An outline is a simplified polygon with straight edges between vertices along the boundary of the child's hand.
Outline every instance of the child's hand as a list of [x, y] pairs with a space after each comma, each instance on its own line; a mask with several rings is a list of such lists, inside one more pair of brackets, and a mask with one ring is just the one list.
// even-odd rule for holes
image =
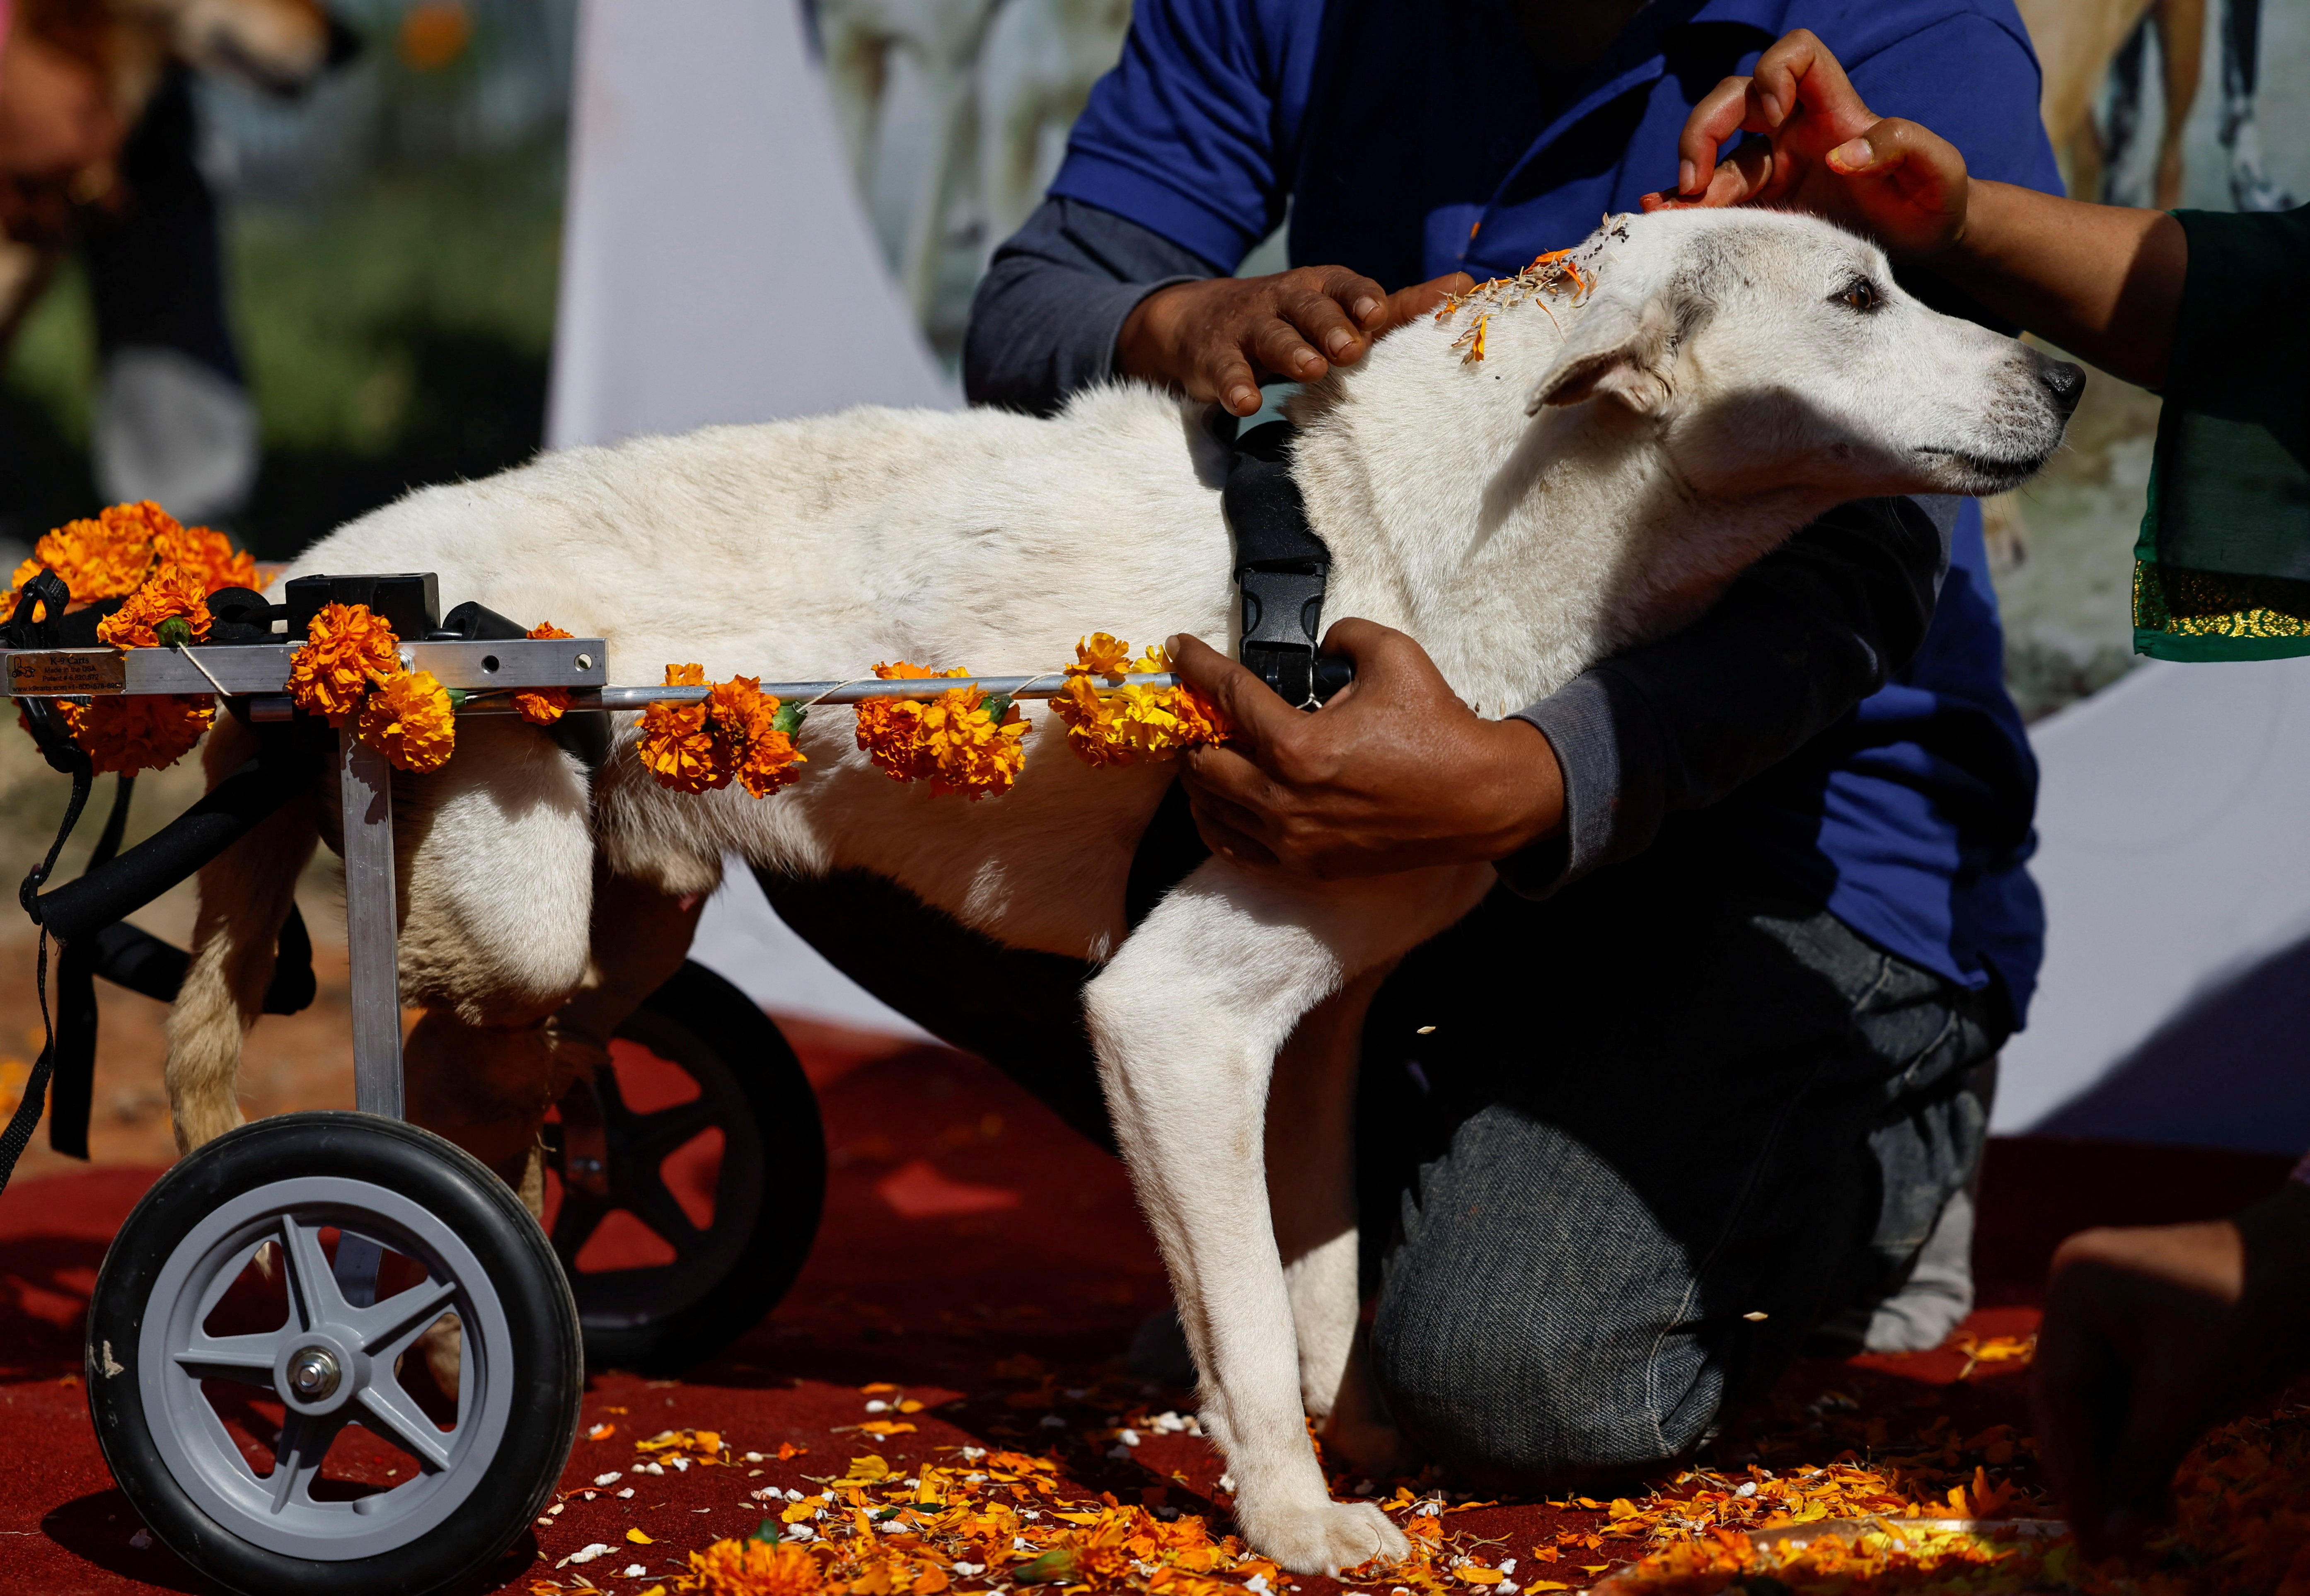
[[[1871, 236], [1896, 256], [1931, 257], [1958, 242], [1965, 231], [1968, 179], [1964, 160], [1954, 146], [1923, 126], [1900, 119], [1880, 119], [1863, 102], [1833, 55], [1809, 30], [1789, 32], [1763, 53], [1751, 77], [1727, 77], [1693, 108], [1680, 139], [1679, 191], [1644, 196], [1645, 210], [1755, 204], [1811, 212]], [[1741, 131], [1764, 134], [1720, 167], [1715, 155], [1723, 142]]]

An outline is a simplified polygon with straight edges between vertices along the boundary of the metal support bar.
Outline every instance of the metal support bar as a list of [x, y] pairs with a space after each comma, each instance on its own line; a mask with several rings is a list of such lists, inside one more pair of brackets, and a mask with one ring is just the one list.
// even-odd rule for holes
[[403, 1118], [402, 1019], [397, 975], [397, 924], [389, 767], [382, 753], [358, 741], [351, 718], [341, 732], [340, 770], [356, 1106], [361, 1112]]
[[[847, 706], [875, 698], [930, 699], [952, 690], [974, 688], [1021, 699], [1047, 699], [1064, 693], [1069, 678], [1063, 671], [1031, 676], [983, 676], [834, 681], [762, 682], [760, 690], [788, 704]], [[708, 687], [608, 687], [571, 691], [571, 708], [576, 711], [638, 709], [655, 702], [697, 703], [708, 698]], [[1090, 677], [1095, 690], [1112, 693], [1125, 687], [1172, 688], [1183, 681], [1176, 672], [1132, 673], [1118, 679]], [[460, 715], [518, 714], [509, 695], [473, 698], [459, 708]], [[260, 709], [258, 719], [269, 717]]]

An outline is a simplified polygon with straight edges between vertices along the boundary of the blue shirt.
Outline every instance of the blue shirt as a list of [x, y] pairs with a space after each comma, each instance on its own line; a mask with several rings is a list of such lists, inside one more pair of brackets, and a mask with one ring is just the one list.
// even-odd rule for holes
[[[1559, 73], [1537, 65], [1513, 13], [1494, 0], [1140, 0], [1119, 65], [1095, 87], [1051, 192], [1127, 217], [1226, 271], [1290, 213], [1289, 249], [1295, 263], [1349, 265], [1392, 289], [1463, 268], [1480, 279], [1515, 273], [1538, 253], [1577, 242], [1607, 213], [1639, 209], [1639, 195], [1673, 182], [1676, 138], [1697, 100], [1790, 28], [1811, 27], [1837, 55], [1872, 109], [1921, 122], [1957, 144], [1975, 175], [2057, 191], [2058, 175], [2038, 117], [2039, 70], [2010, 0], [1653, 0], [1593, 68]], [[2001, 983], [2019, 1022], [2033, 988], [2043, 943], [2043, 908], [2026, 872], [2037, 772], [2002, 679], [2002, 640], [1976, 506], [1968, 501], [1955, 528], [1950, 566], [1924, 646], [1886, 687], [1780, 767], [1722, 803], [1709, 820], [1885, 950], [1975, 989]]]

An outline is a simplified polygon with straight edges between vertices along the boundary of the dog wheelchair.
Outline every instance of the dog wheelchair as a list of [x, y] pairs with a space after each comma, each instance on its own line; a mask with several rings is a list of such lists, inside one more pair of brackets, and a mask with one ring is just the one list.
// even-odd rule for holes
[[[825, 1155], [813, 1090], [781, 1036], [752, 1002], [704, 967], [687, 964], [618, 1029], [610, 1066], [562, 1097], [544, 1129], [549, 1179], [545, 1227], [491, 1171], [447, 1141], [404, 1122], [390, 774], [382, 754], [295, 711], [284, 691], [301, 621], [327, 601], [366, 603], [394, 626], [404, 664], [467, 696], [459, 715], [511, 713], [514, 689], [570, 689], [579, 732], [607, 748], [606, 711], [684, 695], [682, 689], [610, 689], [601, 639], [540, 640], [473, 604], [439, 619], [432, 577], [300, 578], [279, 606], [246, 589], [212, 594], [210, 641], [195, 649], [93, 647], [96, 609], [66, 615], [64, 584], [44, 573], [0, 635], [0, 679], [52, 764], [74, 776], [74, 800], [56, 845], [22, 895], [41, 931], [44, 1017], [48, 940], [57, 942], [60, 1021], [0, 1147], [1, 1181], [37, 1123], [52, 1066], [57, 1080], [51, 1141], [84, 1157], [94, 1002], [76, 1017], [74, 973], [101, 975], [156, 998], [173, 998], [187, 956], [122, 922], [312, 786], [318, 758], [334, 759], [341, 780], [356, 1111], [285, 1114], [241, 1126], [181, 1158], [137, 1204], [108, 1251], [90, 1305], [85, 1367], [91, 1413], [107, 1464], [151, 1530], [195, 1567], [239, 1592], [418, 1592], [449, 1585], [502, 1556], [551, 1497], [573, 1444], [586, 1361], [658, 1372], [716, 1352], [776, 1306], [807, 1259], [824, 1198]], [[129, 778], [83, 876], [39, 892], [88, 796], [92, 773], [53, 713], [57, 698], [109, 693], [203, 694], [265, 733], [265, 752], [144, 842], [119, 853]], [[308, 941], [292, 915], [266, 1011], [293, 1011], [312, 999]]]

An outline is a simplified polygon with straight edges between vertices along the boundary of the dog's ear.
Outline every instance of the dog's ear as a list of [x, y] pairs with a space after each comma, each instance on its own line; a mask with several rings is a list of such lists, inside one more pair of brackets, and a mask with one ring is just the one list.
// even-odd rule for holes
[[1662, 299], [1654, 296], [1636, 308], [1617, 300], [1598, 299], [1585, 310], [1553, 366], [1536, 386], [1527, 403], [1527, 414], [1537, 415], [1543, 407], [1576, 405], [1599, 398], [1610, 398], [1641, 414], [1659, 414], [1666, 408], [1671, 394], [1668, 374], [1674, 346], [1675, 317]]

